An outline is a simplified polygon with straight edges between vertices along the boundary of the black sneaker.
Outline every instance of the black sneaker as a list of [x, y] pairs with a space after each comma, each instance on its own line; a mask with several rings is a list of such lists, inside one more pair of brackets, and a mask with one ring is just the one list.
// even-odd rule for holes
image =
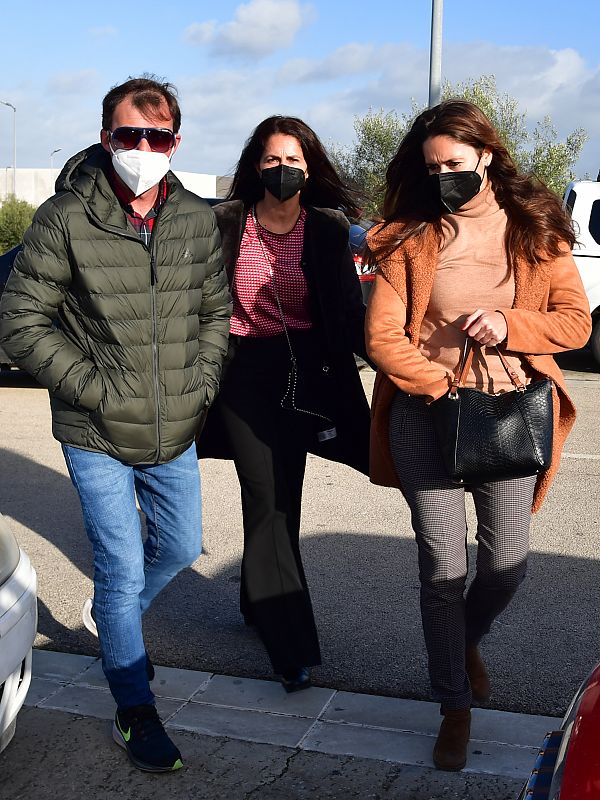
[[117, 710], [112, 732], [114, 741], [126, 750], [130, 759], [135, 766], [144, 771], [157, 772], [168, 772], [177, 770], [182, 767], [181, 753], [165, 732], [155, 706], [150, 704], [136, 706], [122, 711]]
[[290, 693], [306, 689], [312, 686], [310, 673], [308, 667], [296, 667], [282, 672], [280, 676], [280, 680], [286, 692]]

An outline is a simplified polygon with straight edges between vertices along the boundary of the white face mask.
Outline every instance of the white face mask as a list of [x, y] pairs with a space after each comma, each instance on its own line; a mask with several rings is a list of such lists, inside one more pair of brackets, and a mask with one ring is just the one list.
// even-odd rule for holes
[[166, 153], [134, 149], [130, 150], [113, 150], [111, 145], [112, 163], [116, 172], [123, 181], [137, 197], [159, 183], [169, 170], [170, 166], [170, 160]]

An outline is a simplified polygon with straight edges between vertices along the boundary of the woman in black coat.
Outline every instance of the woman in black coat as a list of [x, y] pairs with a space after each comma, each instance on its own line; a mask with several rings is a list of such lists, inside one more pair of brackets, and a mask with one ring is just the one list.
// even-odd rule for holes
[[369, 410], [353, 354], [366, 357], [364, 341], [364, 304], [348, 241], [348, 221], [339, 209], [355, 213], [353, 196], [338, 177], [315, 133], [298, 118], [275, 116], [260, 122], [242, 151], [227, 202], [215, 206], [234, 305], [229, 352], [219, 395], [198, 438], [198, 456], [233, 458], [240, 481], [244, 530], [240, 604], [246, 623], [255, 625], [266, 647], [274, 669], [287, 692], [310, 686], [309, 667], [321, 663], [318, 637], [299, 547], [302, 488], [307, 452], [347, 464], [368, 475]]

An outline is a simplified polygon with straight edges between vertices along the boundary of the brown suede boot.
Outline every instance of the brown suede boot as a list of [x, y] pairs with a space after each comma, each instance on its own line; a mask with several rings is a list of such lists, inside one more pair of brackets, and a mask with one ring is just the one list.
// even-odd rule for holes
[[467, 755], [467, 747], [470, 735], [470, 729], [471, 713], [469, 708], [443, 711], [443, 718], [433, 752], [433, 762], [437, 769], [447, 771], [459, 771], [466, 765]]
[[489, 702], [491, 690], [490, 681], [485, 664], [476, 645], [467, 645], [465, 653], [465, 666], [471, 687], [473, 701], [480, 705], [485, 705]]

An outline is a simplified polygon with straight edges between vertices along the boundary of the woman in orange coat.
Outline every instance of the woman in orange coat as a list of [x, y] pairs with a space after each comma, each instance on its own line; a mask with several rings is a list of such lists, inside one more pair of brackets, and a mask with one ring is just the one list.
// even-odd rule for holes
[[[442, 722], [432, 757], [438, 769], [459, 770], [466, 764], [471, 702], [486, 703], [490, 692], [489, 677], [477, 646], [498, 614], [507, 606], [525, 575], [531, 512], [538, 509], [557, 470], [561, 449], [575, 418], [575, 410], [552, 354], [585, 345], [591, 331], [588, 304], [570, 251], [575, 237], [558, 199], [543, 184], [519, 173], [493, 126], [477, 106], [464, 101], [447, 101], [418, 115], [388, 169], [383, 221], [369, 236], [370, 259], [378, 268], [366, 318], [367, 351], [379, 369], [373, 394], [371, 445], [371, 481], [401, 488], [411, 510], [412, 524], [418, 545], [422, 619], [433, 695], [441, 704]], [[493, 346], [498, 345], [523, 384], [547, 375], [554, 381], [554, 447], [551, 468], [542, 475], [474, 483], [466, 487], [472, 494], [477, 515], [477, 573], [465, 596], [467, 570], [465, 488], [447, 477], [428, 407], [447, 392], [467, 335], [478, 345], [466, 385], [494, 394], [513, 388]]]

